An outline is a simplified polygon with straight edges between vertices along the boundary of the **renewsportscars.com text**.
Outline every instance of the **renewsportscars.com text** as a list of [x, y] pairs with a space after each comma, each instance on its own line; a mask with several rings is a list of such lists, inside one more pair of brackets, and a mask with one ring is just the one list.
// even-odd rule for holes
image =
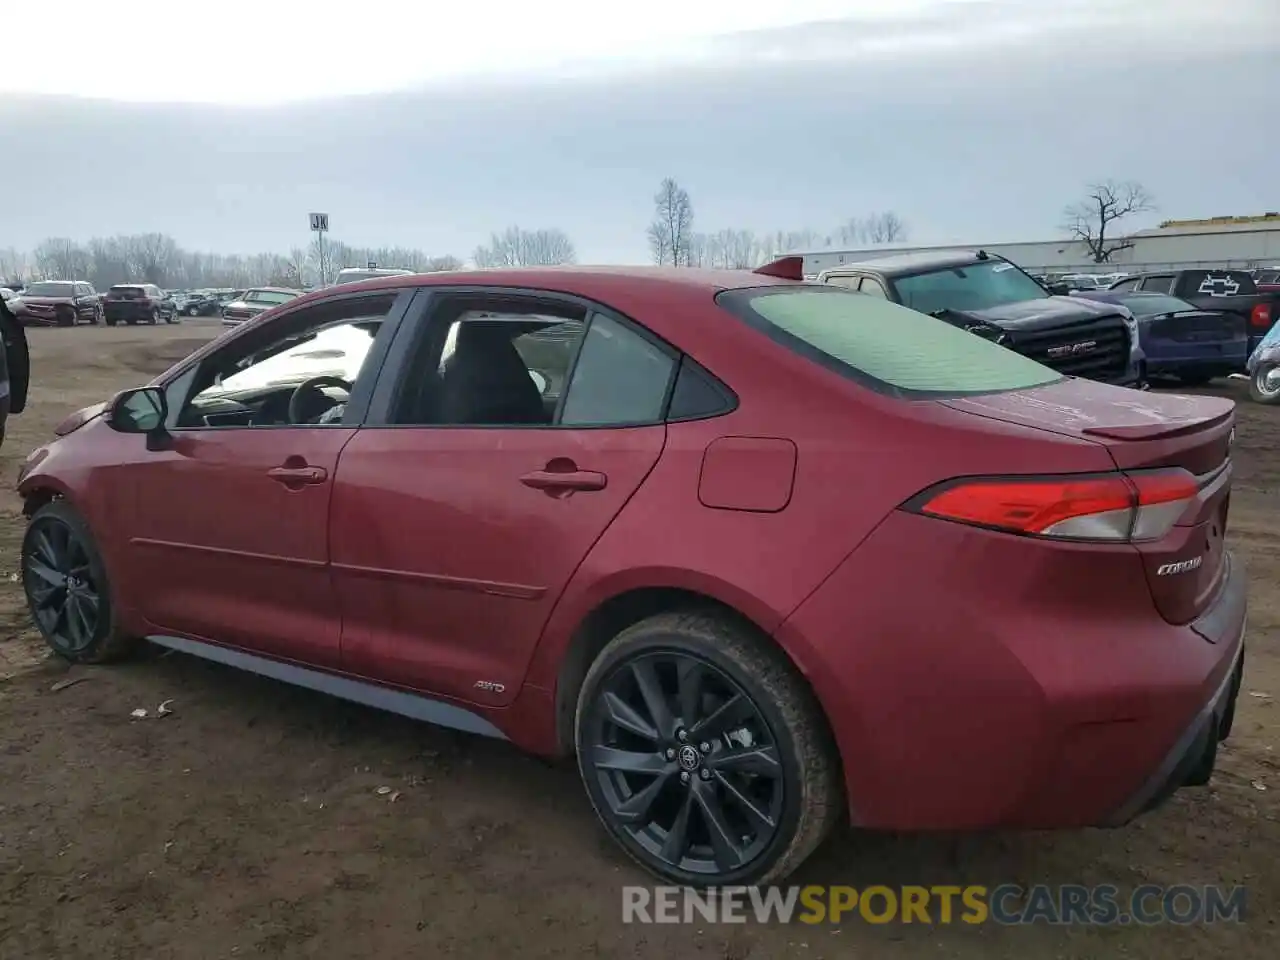
[[622, 907], [624, 923], [778, 923], [835, 924], [852, 922], [944, 924], [1055, 925], [1129, 925], [1243, 923], [1248, 896], [1246, 887], [1140, 885], [1126, 894], [1114, 885], [1003, 885], [991, 886], [823, 886], [754, 888], [726, 887], [700, 891], [675, 886], [623, 886]]

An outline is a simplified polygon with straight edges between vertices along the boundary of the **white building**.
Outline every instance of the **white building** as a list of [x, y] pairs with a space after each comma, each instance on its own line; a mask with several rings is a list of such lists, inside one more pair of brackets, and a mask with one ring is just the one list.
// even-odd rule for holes
[[1018, 243], [960, 244], [909, 247], [885, 245], [862, 249], [829, 249], [803, 252], [805, 275], [815, 275], [826, 269], [896, 253], [972, 249], [982, 249], [1012, 261], [1029, 272], [1060, 273], [1136, 272], [1201, 267], [1253, 268], [1280, 265], [1280, 212], [1257, 216], [1216, 218], [1196, 221], [1166, 221], [1158, 227], [1128, 235], [1134, 246], [1114, 253], [1106, 265], [1094, 264], [1083, 241], [1053, 240]]

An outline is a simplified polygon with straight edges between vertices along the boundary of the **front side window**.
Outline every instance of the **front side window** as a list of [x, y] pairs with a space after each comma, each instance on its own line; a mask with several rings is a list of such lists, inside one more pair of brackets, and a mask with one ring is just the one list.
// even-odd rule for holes
[[901, 304], [927, 314], [946, 310], [979, 311], [1013, 303], [1048, 297], [1047, 291], [1013, 264], [995, 259], [895, 278], [893, 282]]
[[184, 389], [175, 426], [179, 428], [234, 428], [300, 425], [319, 426], [341, 423], [350, 394], [365, 373], [365, 361], [395, 297], [390, 295], [317, 306], [300, 312], [247, 336], [237, 338], [201, 362]]
[[897, 304], [848, 291], [820, 287], [806, 290], [767, 288], [726, 291], [717, 298], [720, 305], [790, 349], [881, 392], [905, 398], [970, 395], [1032, 388], [1060, 380], [1059, 373], [1015, 352], [941, 320]]

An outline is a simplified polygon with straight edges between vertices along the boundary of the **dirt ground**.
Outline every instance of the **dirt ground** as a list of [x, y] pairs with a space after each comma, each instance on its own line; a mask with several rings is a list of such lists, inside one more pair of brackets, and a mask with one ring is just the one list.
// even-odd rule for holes
[[[1235, 732], [1210, 788], [1185, 791], [1166, 808], [1122, 830], [991, 836], [965, 839], [840, 835], [807, 864], [797, 882], [853, 885], [935, 883], [1217, 883], [1250, 887], [1245, 925], [1085, 928], [844, 924], [840, 928], [798, 926], [631, 926], [621, 923], [621, 884], [647, 882], [603, 837], [572, 769], [547, 766], [497, 742], [454, 734], [175, 655], [150, 657], [121, 667], [73, 669], [46, 657], [27, 618], [17, 575], [22, 519], [12, 484], [19, 462], [66, 413], [159, 371], [220, 328], [208, 322], [169, 327], [32, 330], [34, 384], [29, 411], [12, 421], [0, 461], [0, 958], [144, 958], [461, 956], [719, 958], [838, 957], [1081, 958], [1274, 957], [1280, 902], [1280, 771], [1273, 748], [1280, 730], [1280, 453], [1280, 412], [1241, 401], [1231, 538], [1252, 574], [1250, 654]], [[154, 709], [171, 700], [173, 713], [161, 719], [131, 720], [134, 708]], [[1238, 383], [1220, 388], [1242, 396]]]

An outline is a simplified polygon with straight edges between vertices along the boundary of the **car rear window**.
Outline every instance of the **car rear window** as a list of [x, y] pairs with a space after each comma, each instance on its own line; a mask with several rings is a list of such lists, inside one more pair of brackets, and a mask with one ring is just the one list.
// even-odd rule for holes
[[1060, 373], [982, 337], [907, 307], [839, 288], [813, 286], [808, 288], [755, 288], [723, 292], [717, 299], [720, 305], [790, 349], [881, 392], [905, 398], [983, 394], [1031, 388], [1060, 380]]
[[1245, 271], [1217, 270], [1188, 270], [1183, 273], [1178, 284], [1178, 293], [1185, 295], [1218, 296], [1251, 295], [1258, 292], [1253, 277]]

